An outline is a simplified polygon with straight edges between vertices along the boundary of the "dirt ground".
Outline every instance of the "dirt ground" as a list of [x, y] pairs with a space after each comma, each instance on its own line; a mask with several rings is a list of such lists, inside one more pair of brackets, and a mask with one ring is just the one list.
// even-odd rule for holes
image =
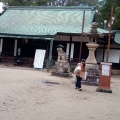
[[[74, 82], [74, 78], [65, 78], [53, 76], [52, 77], [50, 73], [41, 71], [39, 70], [20, 68], [15, 69], [15, 68], [0, 67], [0, 120], [120, 120], [120, 75], [112, 76], [111, 83], [111, 88], [113, 92], [114, 93], [106, 93], [96, 92], [96, 90], [97, 86], [92, 86], [82, 85], [83, 91], [78, 91], [75, 89]], [[53, 81], [53, 84], [48, 83]]]

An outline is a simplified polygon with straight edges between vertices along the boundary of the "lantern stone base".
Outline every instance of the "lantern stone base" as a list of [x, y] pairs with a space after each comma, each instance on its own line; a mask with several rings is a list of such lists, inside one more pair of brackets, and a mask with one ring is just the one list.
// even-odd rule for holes
[[88, 85], [92, 85], [95, 86], [99, 85], [99, 80], [100, 74], [99, 65], [95, 64], [86, 64], [85, 70], [87, 70], [85, 72], [87, 73], [86, 80], [84, 80], [83, 79], [82, 84]]
[[52, 75], [66, 77], [71, 77], [72, 75], [70, 71], [70, 66], [68, 62], [66, 61], [59, 61], [55, 62], [55, 64], [53, 68], [53, 71], [51, 73]]

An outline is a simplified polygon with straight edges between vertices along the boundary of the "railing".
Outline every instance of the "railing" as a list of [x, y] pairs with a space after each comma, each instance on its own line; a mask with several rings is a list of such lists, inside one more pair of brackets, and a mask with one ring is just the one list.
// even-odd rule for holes
[[18, 66], [23, 65], [21, 66], [26, 66], [33, 67], [34, 58], [28, 57], [30, 58], [26, 57], [20, 57], [16, 59], [16, 65]]
[[22, 57], [6, 56], [0, 56], [0, 63], [6, 65], [7, 65], [22, 66], [20, 65], [24, 66], [27, 66], [32, 67], [33, 65], [34, 58]]
[[3, 64], [10, 64], [15, 65], [16, 61], [16, 57], [4, 56], [0, 56], [0, 63]]

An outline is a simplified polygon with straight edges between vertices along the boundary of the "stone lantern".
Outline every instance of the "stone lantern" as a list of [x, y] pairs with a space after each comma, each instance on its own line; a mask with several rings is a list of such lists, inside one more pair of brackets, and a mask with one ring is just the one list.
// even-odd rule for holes
[[97, 22], [93, 22], [91, 28], [91, 29], [89, 33], [84, 33], [84, 36], [88, 36], [90, 40], [89, 43], [86, 44], [86, 46], [87, 46], [89, 50], [89, 54], [87, 59], [86, 60], [86, 68], [87, 76], [86, 80], [89, 82], [95, 82], [95, 84], [97, 80], [98, 82], [96, 75], [99, 76], [99, 65], [97, 63], [95, 56], [95, 51], [97, 47], [98, 49], [99, 45], [97, 43], [97, 38], [99, 38], [103, 36], [102, 34], [98, 33], [97, 29], [98, 27], [98, 23]]
[[89, 54], [87, 59], [86, 60], [86, 64], [97, 64], [97, 62], [95, 56], [95, 51], [97, 47], [98, 49], [99, 45], [97, 43], [97, 38], [99, 38], [103, 36], [102, 34], [98, 33], [97, 29], [98, 25], [98, 23], [97, 22], [93, 22], [91, 28], [90, 32], [88, 33], [84, 33], [84, 35], [89, 37], [90, 41], [90, 42], [85, 45], [87, 46], [89, 50]]

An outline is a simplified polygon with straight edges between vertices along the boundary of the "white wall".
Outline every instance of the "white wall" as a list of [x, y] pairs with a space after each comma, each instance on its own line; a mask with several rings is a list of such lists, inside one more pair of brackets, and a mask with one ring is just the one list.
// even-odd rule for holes
[[[109, 53], [109, 57], [108, 62], [117, 63], [119, 63], [120, 57], [120, 50], [114, 49], [110, 49]], [[104, 60], [106, 61], [107, 52], [107, 48], [105, 51], [105, 59]]]
[[[117, 63], [119, 63], [120, 57], [120, 50], [116, 49], [110, 49], [109, 53], [109, 57], [108, 62]], [[97, 49], [96, 59], [97, 61], [101, 61], [103, 57], [103, 49]], [[105, 49], [104, 61], [106, 61], [107, 53], [107, 49]]]

